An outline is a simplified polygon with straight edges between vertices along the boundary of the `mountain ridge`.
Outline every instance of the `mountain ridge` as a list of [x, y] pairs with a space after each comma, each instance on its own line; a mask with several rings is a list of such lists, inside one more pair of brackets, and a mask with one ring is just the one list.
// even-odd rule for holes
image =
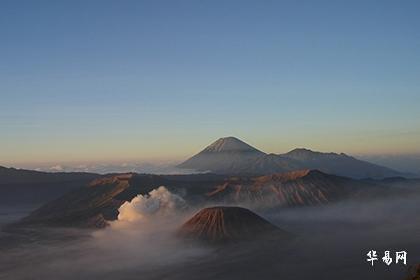
[[220, 138], [206, 147], [201, 151], [180, 164], [176, 167], [209, 172], [219, 174], [242, 175], [266, 175], [272, 173], [286, 172], [295, 170], [306, 169], [317, 169], [324, 172], [332, 174], [360, 179], [365, 178], [380, 178], [400, 176], [404, 176], [404, 174], [395, 170], [365, 161], [357, 159], [344, 153], [325, 153], [303, 148], [297, 148], [283, 154], [268, 154], [253, 147], [239, 139], [234, 137]]
[[0, 187], [1, 193], [0, 200], [0, 204], [4, 205], [9, 204], [35, 204], [44, 203], [52, 199], [59, 197], [67, 192], [81, 187], [94, 179], [103, 176], [99, 174], [79, 172], [45, 172], [32, 170], [12, 168], [0, 166]]
[[323, 205], [350, 199], [369, 199], [386, 195], [393, 194], [388, 186], [380, 181], [365, 181], [327, 174], [317, 170], [300, 170], [284, 173], [280, 173], [254, 177], [230, 177], [212, 174], [176, 175], [164, 175], [136, 174], [130, 173], [106, 176], [95, 179], [88, 184], [81, 185], [77, 189], [43, 205], [21, 221], [21, 225], [87, 226], [104, 227], [107, 222], [117, 219], [119, 207], [126, 201], [130, 201], [138, 195], [145, 195], [154, 189], [163, 186], [173, 193], [182, 195], [183, 199], [192, 207], [206, 203], [214, 205], [246, 206], [252, 209], [269, 209]]

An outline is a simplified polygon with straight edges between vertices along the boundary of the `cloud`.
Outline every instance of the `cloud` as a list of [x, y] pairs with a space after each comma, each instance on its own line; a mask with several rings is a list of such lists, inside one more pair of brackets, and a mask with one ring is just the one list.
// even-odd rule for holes
[[55, 165], [53, 166], [52, 166], [48, 169], [51, 171], [57, 172], [61, 172], [65, 170], [64, 169], [61, 165]]
[[124, 162], [122, 163], [78, 163], [62, 165], [54, 163], [52, 166], [46, 165], [42, 166], [30, 167], [30, 169], [36, 169], [41, 171], [52, 172], [87, 172], [103, 174], [114, 173], [125, 173], [130, 172], [152, 174], [165, 174], [169, 175], [180, 174], [184, 174], [205, 173], [190, 169], [185, 169], [177, 168], [175, 162], [165, 163], [132, 162], [130, 163]]

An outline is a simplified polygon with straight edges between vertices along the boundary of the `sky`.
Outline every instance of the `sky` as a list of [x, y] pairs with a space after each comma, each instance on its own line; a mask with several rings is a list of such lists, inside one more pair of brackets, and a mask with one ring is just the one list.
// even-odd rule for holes
[[5, 1], [0, 1], [0, 165], [16, 166], [53, 162], [99, 162], [145, 160], [182, 160], [193, 154], [220, 137], [235, 136], [266, 152], [283, 153], [299, 146], [321, 151], [343, 152], [354, 155], [411, 155], [420, 153], [420, 1], [188, 1]]

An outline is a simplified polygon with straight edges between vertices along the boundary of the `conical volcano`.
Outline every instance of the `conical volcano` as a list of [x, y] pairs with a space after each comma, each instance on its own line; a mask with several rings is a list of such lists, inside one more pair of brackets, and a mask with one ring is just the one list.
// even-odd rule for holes
[[257, 152], [262, 153], [262, 152], [253, 147], [246, 143], [235, 137], [223, 137], [225, 138], [220, 138], [216, 141], [211, 144], [204, 149], [203, 152], [207, 152], [207, 153], [211, 152], [222, 153], [246, 152]]
[[257, 159], [265, 155], [263, 152], [234, 137], [226, 137], [219, 139], [208, 146], [200, 152], [179, 165], [178, 167], [182, 168], [193, 169], [201, 171], [209, 171], [222, 174], [237, 173], [241, 173], [241, 169], [247, 171], [252, 163]]
[[260, 216], [247, 209], [239, 207], [213, 207], [203, 209], [182, 225], [178, 233], [182, 238], [198, 240], [215, 243], [222, 242], [248, 240], [256, 240], [265, 236], [274, 236], [285, 237], [290, 235], [286, 232], [281, 230]]

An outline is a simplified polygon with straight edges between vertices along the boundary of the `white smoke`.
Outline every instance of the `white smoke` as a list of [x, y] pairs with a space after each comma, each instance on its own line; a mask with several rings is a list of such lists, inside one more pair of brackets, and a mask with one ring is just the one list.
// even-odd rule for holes
[[[187, 205], [181, 196], [170, 192], [163, 185], [144, 195], [139, 195], [119, 208], [118, 220], [111, 222], [109, 227], [92, 232], [83, 230], [70, 229], [43, 229], [46, 236], [72, 236], [71, 240], [62, 240], [49, 241], [45, 244], [31, 243], [21, 247], [7, 251], [2, 249], [2, 241], [0, 237], [0, 279], [14, 279], [18, 280], [35, 279], [145, 279], [162, 279], [161, 275], [155, 276], [156, 272], [170, 271], [171, 267], [176, 267], [185, 263], [193, 262], [212, 253], [211, 249], [193, 244], [185, 243], [174, 234], [185, 220], [193, 214], [187, 210]], [[32, 264], [37, 261], [37, 265]]]
[[131, 222], [136, 222], [147, 219], [153, 216], [166, 217], [170, 215], [174, 215], [177, 210], [185, 208], [186, 206], [184, 199], [179, 196], [168, 191], [163, 185], [158, 188], [153, 190], [146, 195], [138, 195], [129, 202], [125, 202], [119, 209], [118, 221]]
[[[144, 195], [138, 195], [129, 202], [120, 205], [118, 219], [110, 223], [110, 226], [102, 230], [95, 231], [89, 245], [100, 250], [103, 254], [101, 263], [109, 262], [112, 269], [118, 266], [121, 269], [137, 267], [145, 265], [168, 264], [176, 263], [207, 254], [209, 250], [196, 247], [186, 246], [180, 240], [176, 238], [175, 233], [185, 219], [192, 214], [186, 211], [187, 205], [182, 197], [169, 191], [166, 187], [161, 186]], [[97, 261], [98, 257], [93, 258]]]

